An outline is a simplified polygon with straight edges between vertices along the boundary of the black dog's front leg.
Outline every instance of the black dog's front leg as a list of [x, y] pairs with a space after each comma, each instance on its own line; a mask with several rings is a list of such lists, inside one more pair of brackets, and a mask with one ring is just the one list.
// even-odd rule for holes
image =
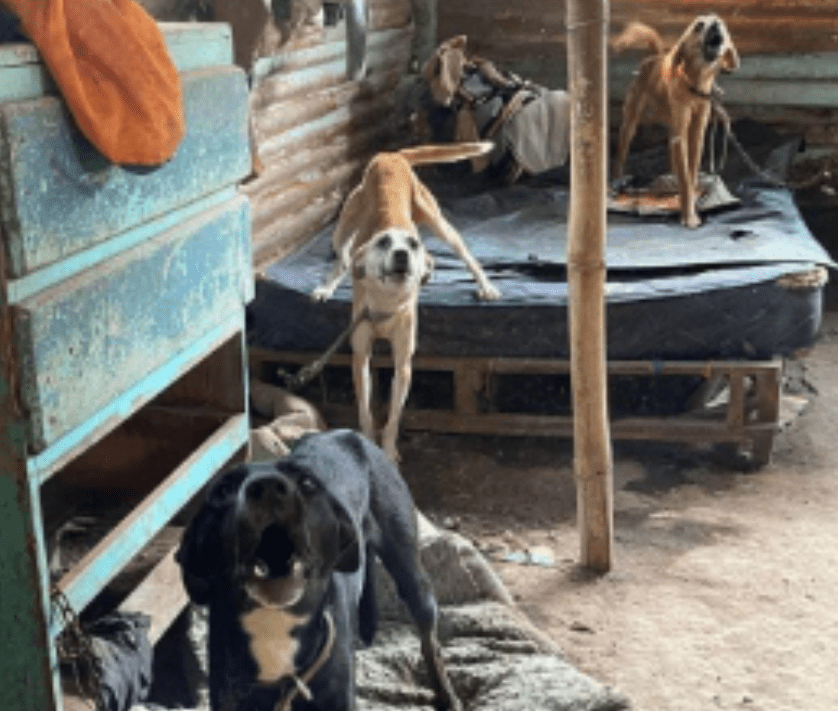
[[402, 555], [395, 553], [393, 547], [385, 545], [378, 554], [396, 584], [399, 596], [405, 603], [416, 623], [420, 637], [422, 653], [436, 698], [436, 707], [441, 711], [462, 711], [462, 706], [452, 686], [444, 665], [437, 632], [438, 607], [431, 583], [419, 559], [418, 550], [414, 547], [412, 554]]

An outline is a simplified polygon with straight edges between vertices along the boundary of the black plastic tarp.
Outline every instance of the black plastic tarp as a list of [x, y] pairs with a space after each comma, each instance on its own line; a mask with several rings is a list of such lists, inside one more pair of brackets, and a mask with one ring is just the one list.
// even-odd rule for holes
[[[685, 229], [674, 219], [654, 219], [610, 214], [607, 247], [608, 352], [610, 358], [760, 358], [783, 355], [812, 344], [820, 324], [822, 285], [791, 289], [778, 282], [778, 277], [834, 265], [826, 252], [809, 232], [787, 190], [747, 186], [737, 191], [741, 206], [709, 215], [700, 229]], [[554, 186], [518, 185], [440, 201], [445, 214], [461, 232], [470, 249], [503, 295], [496, 302], [477, 302], [474, 282], [463, 263], [440, 241], [426, 233], [426, 244], [436, 260], [435, 273], [420, 298], [419, 352], [437, 355], [567, 357], [567, 285], [566, 280], [567, 188]], [[276, 350], [323, 351], [347, 323], [352, 290], [348, 278], [328, 304], [311, 304], [308, 295], [324, 279], [333, 261], [329, 228], [296, 254], [270, 266], [257, 286], [257, 296], [249, 311], [251, 338], [255, 344]]]

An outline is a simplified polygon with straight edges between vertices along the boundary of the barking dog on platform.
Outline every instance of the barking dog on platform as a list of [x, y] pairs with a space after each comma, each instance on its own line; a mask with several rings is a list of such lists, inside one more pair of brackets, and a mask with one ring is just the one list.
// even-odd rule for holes
[[632, 139], [640, 122], [645, 121], [662, 123], [670, 128], [669, 152], [672, 172], [678, 182], [682, 224], [694, 228], [701, 224], [696, 208], [699, 169], [704, 146], [705, 133], [711, 111], [711, 103], [718, 73], [734, 71], [739, 65], [739, 57], [724, 22], [717, 15], [705, 15], [695, 19], [672, 48], [667, 49], [660, 35], [653, 29], [641, 23], [631, 23], [612, 44], [617, 51], [632, 47], [648, 47], [654, 53], [642, 61], [637, 75], [630, 85], [624, 102], [615, 176], [621, 178]]
[[398, 593], [417, 624], [429, 680], [435, 691], [437, 708], [458, 711], [462, 708], [446, 675], [437, 638], [437, 604], [429, 579], [419, 560], [416, 511], [406, 483], [382, 451], [359, 434], [346, 430], [306, 435], [288, 456], [278, 461], [242, 464], [220, 475], [209, 486], [205, 500], [186, 530], [178, 553], [186, 589], [194, 603], [209, 606], [210, 699], [212, 711], [284, 711], [310, 709], [349, 711], [355, 708], [354, 653], [356, 633], [368, 645], [376, 632], [375, 558], [379, 558], [396, 583]]
[[353, 377], [361, 430], [374, 442], [375, 430], [371, 408], [370, 360], [374, 341], [378, 338], [390, 340], [395, 365], [388, 419], [382, 435], [382, 447], [395, 462], [398, 458], [396, 443], [400, 417], [409, 390], [416, 342], [418, 296], [421, 285], [429, 279], [433, 264], [419, 236], [417, 225], [426, 225], [462, 258], [478, 283], [478, 297], [495, 300], [499, 295], [453, 226], [444, 218], [434, 197], [413, 171], [412, 165], [458, 161], [486, 153], [492, 149], [492, 143], [468, 143], [438, 146], [423, 146], [375, 156], [367, 167], [361, 182], [349, 196], [340, 215], [332, 238], [337, 260], [328, 280], [313, 292], [312, 298], [319, 301], [328, 299], [351, 266], [353, 277], [353, 319], [357, 324], [351, 336], [353, 352]]

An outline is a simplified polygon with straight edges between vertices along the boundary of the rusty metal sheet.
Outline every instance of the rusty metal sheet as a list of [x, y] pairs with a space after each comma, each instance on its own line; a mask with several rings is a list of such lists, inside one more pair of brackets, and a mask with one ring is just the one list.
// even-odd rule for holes
[[109, 164], [75, 129], [59, 99], [50, 97], [0, 106], [0, 119], [3, 129], [0, 145], [0, 209], [9, 256], [11, 276], [20, 276], [99, 243], [142, 222], [241, 180], [251, 170], [247, 122], [247, 89], [243, 72], [233, 66], [198, 70], [183, 75], [184, 99], [187, 133], [174, 158], [157, 169], [138, 171]]
[[[766, 2], [762, 0], [717, 0], [711, 4], [693, 0], [619, 0], [611, 3], [611, 30], [616, 33], [629, 21], [638, 20], [654, 26], [668, 40], [676, 39], [695, 16], [713, 11], [726, 20], [737, 46], [743, 54], [761, 54], [836, 51], [838, 46], [835, 18], [838, 13], [838, 0], [788, 0], [781, 2]], [[566, 3], [552, 0], [530, 0], [513, 6], [504, 0], [460, 0], [439, 3], [438, 35], [440, 39], [463, 33], [469, 35], [474, 51], [498, 60], [519, 61], [535, 57], [546, 61], [549, 57], [563, 56], [565, 52], [565, 23]]]
[[23, 301], [14, 307], [14, 325], [21, 370], [21, 394], [29, 419], [31, 447], [38, 453], [66, 432], [84, 422], [157, 367], [174, 357], [231, 313], [241, 311], [251, 289], [250, 217], [248, 200], [241, 195], [219, 207], [191, 219], [118, 256]]
[[[400, 25], [372, 31], [368, 41], [368, 73], [362, 81], [345, 80], [345, 41], [334, 37], [318, 45], [289, 47], [275, 55], [257, 60], [253, 70], [254, 84], [251, 96], [256, 144], [266, 170], [243, 188], [253, 204], [254, 253], [258, 267], [266, 260], [287, 254], [332, 218], [343, 197], [357, 179], [359, 172], [373, 153], [395, 142], [404, 142], [394, 111], [398, 100], [396, 90], [407, 69], [411, 48], [412, 28]], [[375, 6], [393, 9], [391, 21], [399, 23], [405, 0], [378, 0]]]

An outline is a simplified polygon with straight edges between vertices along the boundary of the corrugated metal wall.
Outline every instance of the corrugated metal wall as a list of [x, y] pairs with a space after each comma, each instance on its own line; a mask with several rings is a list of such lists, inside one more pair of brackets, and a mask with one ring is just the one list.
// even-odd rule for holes
[[[630, 2], [617, 0], [611, 2], [611, 26], [617, 31], [631, 20], [640, 20], [655, 27], [665, 36], [676, 38], [695, 16], [714, 11], [725, 19], [738, 47], [743, 54], [760, 54], [838, 51], [838, 0], [718, 0], [698, 2], [691, 0], [634, 0]], [[500, 60], [513, 61], [537, 57], [544, 59], [564, 56], [565, 4], [562, 0], [529, 0], [512, 5], [506, 0], [439, 0], [439, 36], [443, 38], [455, 34], [466, 33], [473, 39], [475, 51]]]
[[[655, 26], [667, 39], [675, 39], [696, 15], [714, 11], [725, 19], [742, 57], [741, 70], [720, 80], [726, 92], [725, 100], [733, 115], [746, 115], [766, 121], [781, 130], [803, 132], [810, 144], [836, 144], [838, 132], [838, 0], [720, 0], [697, 2], [690, 0], [639, 0], [611, 2], [611, 27], [614, 34], [633, 18]], [[439, 0], [439, 37], [443, 39], [458, 34], [467, 34], [472, 50], [547, 86], [565, 87], [565, 3], [559, 0], [531, 0], [513, 5], [506, 0]], [[610, 94], [615, 101], [620, 100], [637, 62], [636, 55], [611, 56], [610, 70]], [[619, 119], [619, 111], [611, 111], [612, 122]]]
[[251, 200], [253, 215], [254, 258], [257, 269], [272, 260], [288, 254], [334, 218], [344, 196], [371, 155], [391, 141], [398, 128], [394, 112], [396, 89], [408, 65], [411, 48], [411, 8], [409, 0], [373, 0], [371, 7], [371, 32], [368, 39], [368, 76], [359, 83], [345, 80], [345, 44], [343, 27], [325, 30], [319, 37], [287, 46], [281, 53], [258, 61], [253, 70], [254, 79], [251, 96], [256, 142], [266, 171], [243, 188]]

